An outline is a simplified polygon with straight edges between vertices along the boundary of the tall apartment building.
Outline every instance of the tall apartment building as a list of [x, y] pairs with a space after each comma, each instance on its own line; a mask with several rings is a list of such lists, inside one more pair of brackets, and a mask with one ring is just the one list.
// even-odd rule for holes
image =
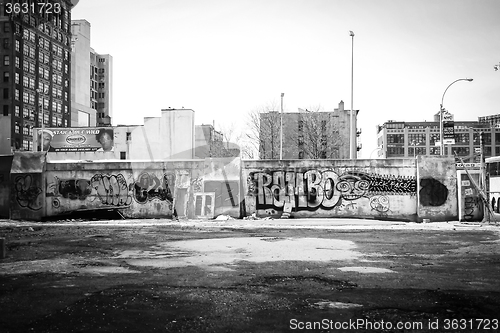
[[53, 0], [47, 1], [22, 0], [18, 1], [0, 1], [0, 38], [2, 44], [0, 48], [0, 70], [2, 77], [0, 84], [2, 95], [0, 103], [2, 111], [0, 117], [0, 154], [8, 154], [15, 150], [34, 150], [33, 143], [34, 128], [43, 126], [62, 127], [71, 127], [71, 102], [70, 98], [71, 62], [71, 9], [79, 0]]
[[[440, 132], [439, 113], [434, 116], [434, 121], [413, 122], [395, 121], [387, 121], [382, 125], [377, 125], [377, 156], [380, 158], [401, 158], [416, 157], [417, 155], [434, 156], [441, 154], [440, 141]], [[479, 117], [477, 121], [459, 121], [455, 120], [453, 125], [455, 144], [449, 145], [445, 145], [444, 155], [449, 156], [457, 156], [461, 158], [466, 162], [478, 162], [480, 155], [479, 150], [481, 147], [481, 132], [483, 137], [483, 143], [484, 147], [483, 151], [484, 157], [500, 156], [500, 129], [495, 125], [500, 122], [500, 115], [493, 116]]]
[[[350, 110], [345, 110], [342, 100], [334, 111], [310, 111], [301, 109], [297, 112], [290, 112], [282, 113], [275, 111], [260, 113], [259, 155], [260, 159], [279, 159], [280, 155], [285, 159], [350, 159]], [[355, 110], [354, 121], [356, 125], [359, 110]], [[280, 118], [282, 119], [283, 135], [281, 135]], [[356, 141], [362, 131], [356, 131]], [[361, 145], [356, 144], [357, 150], [361, 150]]]
[[85, 20], [73, 20], [71, 24], [72, 40], [72, 64], [71, 68], [72, 76], [71, 86], [72, 90], [72, 126], [111, 126], [112, 112], [112, 60], [112, 56], [108, 54], [97, 54], [90, 45], [91, 31], [91, 24]]

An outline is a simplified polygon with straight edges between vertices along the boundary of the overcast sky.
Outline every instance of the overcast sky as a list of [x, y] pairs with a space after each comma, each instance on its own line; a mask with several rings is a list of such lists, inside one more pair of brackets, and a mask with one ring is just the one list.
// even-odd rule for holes
[[231, 125], [242, 126], [248, 112], [272, 103], [279, 106], [280, 94], [284, 93], [284, 112], [296, 112], [298, 108], [309, 108], [320, 105], [324, 111], [332, 111], [342, 99], [347, 110], [351, 104], [351, 29], [354, 33], [354, 109], [360, 109], [358, 127], [362, 129], [362, 158], [369, 158], [376, 146], [376, 125], [391, 120], [417, 121], [432, 120], [447, 86], [458, 78], [474, 78], [473, 82], [459, 81], [446, 92], [444, 106], [459, 120], [476, 120], [480, 116], [500, 113], [500, 71], [494, 71], [493, 66], [500, 62], [500, 1], [496, 0], [142, 0], [81, 0], [72, 13], [72, 19], [85, 19], [91, 23], [91, 44], [97, 53], [113, 55], [114, 64], [114, 124], [143, 124], [144, 116], [159, 116], [162, 108], [187, 108], [195, 110], [195, 124], [213, 124], [220, 129]]

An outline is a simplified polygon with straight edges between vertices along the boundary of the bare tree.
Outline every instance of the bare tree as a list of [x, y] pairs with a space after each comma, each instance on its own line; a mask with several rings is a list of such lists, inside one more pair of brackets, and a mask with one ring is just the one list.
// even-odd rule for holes
[[[340, 139], [338, 125], [338, 115], [334, 112], [323, 112], [320, 105], [309, 109], [299, 109], [299, 112], [293, 113], [288, 112], [283, 115], [283, 133], [282, 154], [284, 159], [295, 159], [299, 158], [314, 159], [339, 158], [339, 147], [342, 143]], [[271, 104], [254, 110], [248, 113], [248, 125], [249, 129], [247, 135], [252, 149], [259, 152], [259, 159], [279, 159], [280, 155], [280, 146], [281, 136], [280, 125], [281, 115], [276, 105]]]
[[323, 112], [321, 106], [317, 106], [310, 109], [299, 109], [298, 125], [297, 132], [299, 151], [303, 152], [304, 158], [313, 159], [339, 158], [339, 147], [342, 143], [340, 139], [338, 125], [338, 116], [333, 112]]
[[280, 118], [279, 107], [274, 103], [269, 103], [269, 104], [255, 109], [249, 112], [247, 124], [248, 128], [246, 135], [249, 145], [249, 150], [254, 151], [253, 155], [256, 156], [257, 151], [260, 159], [279, 159], [280, 153]]

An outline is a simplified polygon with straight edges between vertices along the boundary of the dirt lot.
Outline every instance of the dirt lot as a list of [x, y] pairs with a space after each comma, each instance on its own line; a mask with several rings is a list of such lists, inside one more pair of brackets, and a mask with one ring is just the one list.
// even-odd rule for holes
[[449, 228], [422, 229], [403, 226], [399, 228], [335, 228], [317, 227], [255, 226], [250, 228], [228, 224], [164, 223], [158, 220], [153, 223], [100, 224], [83, 222], [25, 224], [21, 223], [0, 223], [0, 237], [6, 238], [7, 258], [0, 260], [0, 332], [283, 332], [300, 330], [330, 332], [493, 332], [500, 329], [500, 245], [498, 228], [460, 226]]

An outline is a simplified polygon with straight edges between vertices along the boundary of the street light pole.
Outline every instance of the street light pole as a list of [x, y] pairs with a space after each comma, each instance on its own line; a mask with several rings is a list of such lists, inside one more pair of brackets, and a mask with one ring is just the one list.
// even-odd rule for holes
[[450, 84], [448, 86], [445, 90], [443, 94], [441, 103], [440, 108], [440, 155], [443, 156], [444, 154], [444, 147], [443, 128], [443, 124], [444, 100], [445, 95], [450, 86], [459, 81], [468, 81], [470, 82], [474, 80], [471, 78], [462, 78], [454, 81]]
[[352, 160], [356, 159], [356, 151], [355, 138], [356, 136], [354, 119], [353, 98], [353, 66], [354, 60], [353, 62], [354, 44], [354, 38], [355, 34], [351, 31], [350, 30], [350, 35], [352, 39], [351, 61], [351, 102], [350, 123], [350, 159]]
[[281, 98], [280, 117], [280, 160], [282, 160], [283, 141], [283, 103], [284, 93], [281, 93]]

